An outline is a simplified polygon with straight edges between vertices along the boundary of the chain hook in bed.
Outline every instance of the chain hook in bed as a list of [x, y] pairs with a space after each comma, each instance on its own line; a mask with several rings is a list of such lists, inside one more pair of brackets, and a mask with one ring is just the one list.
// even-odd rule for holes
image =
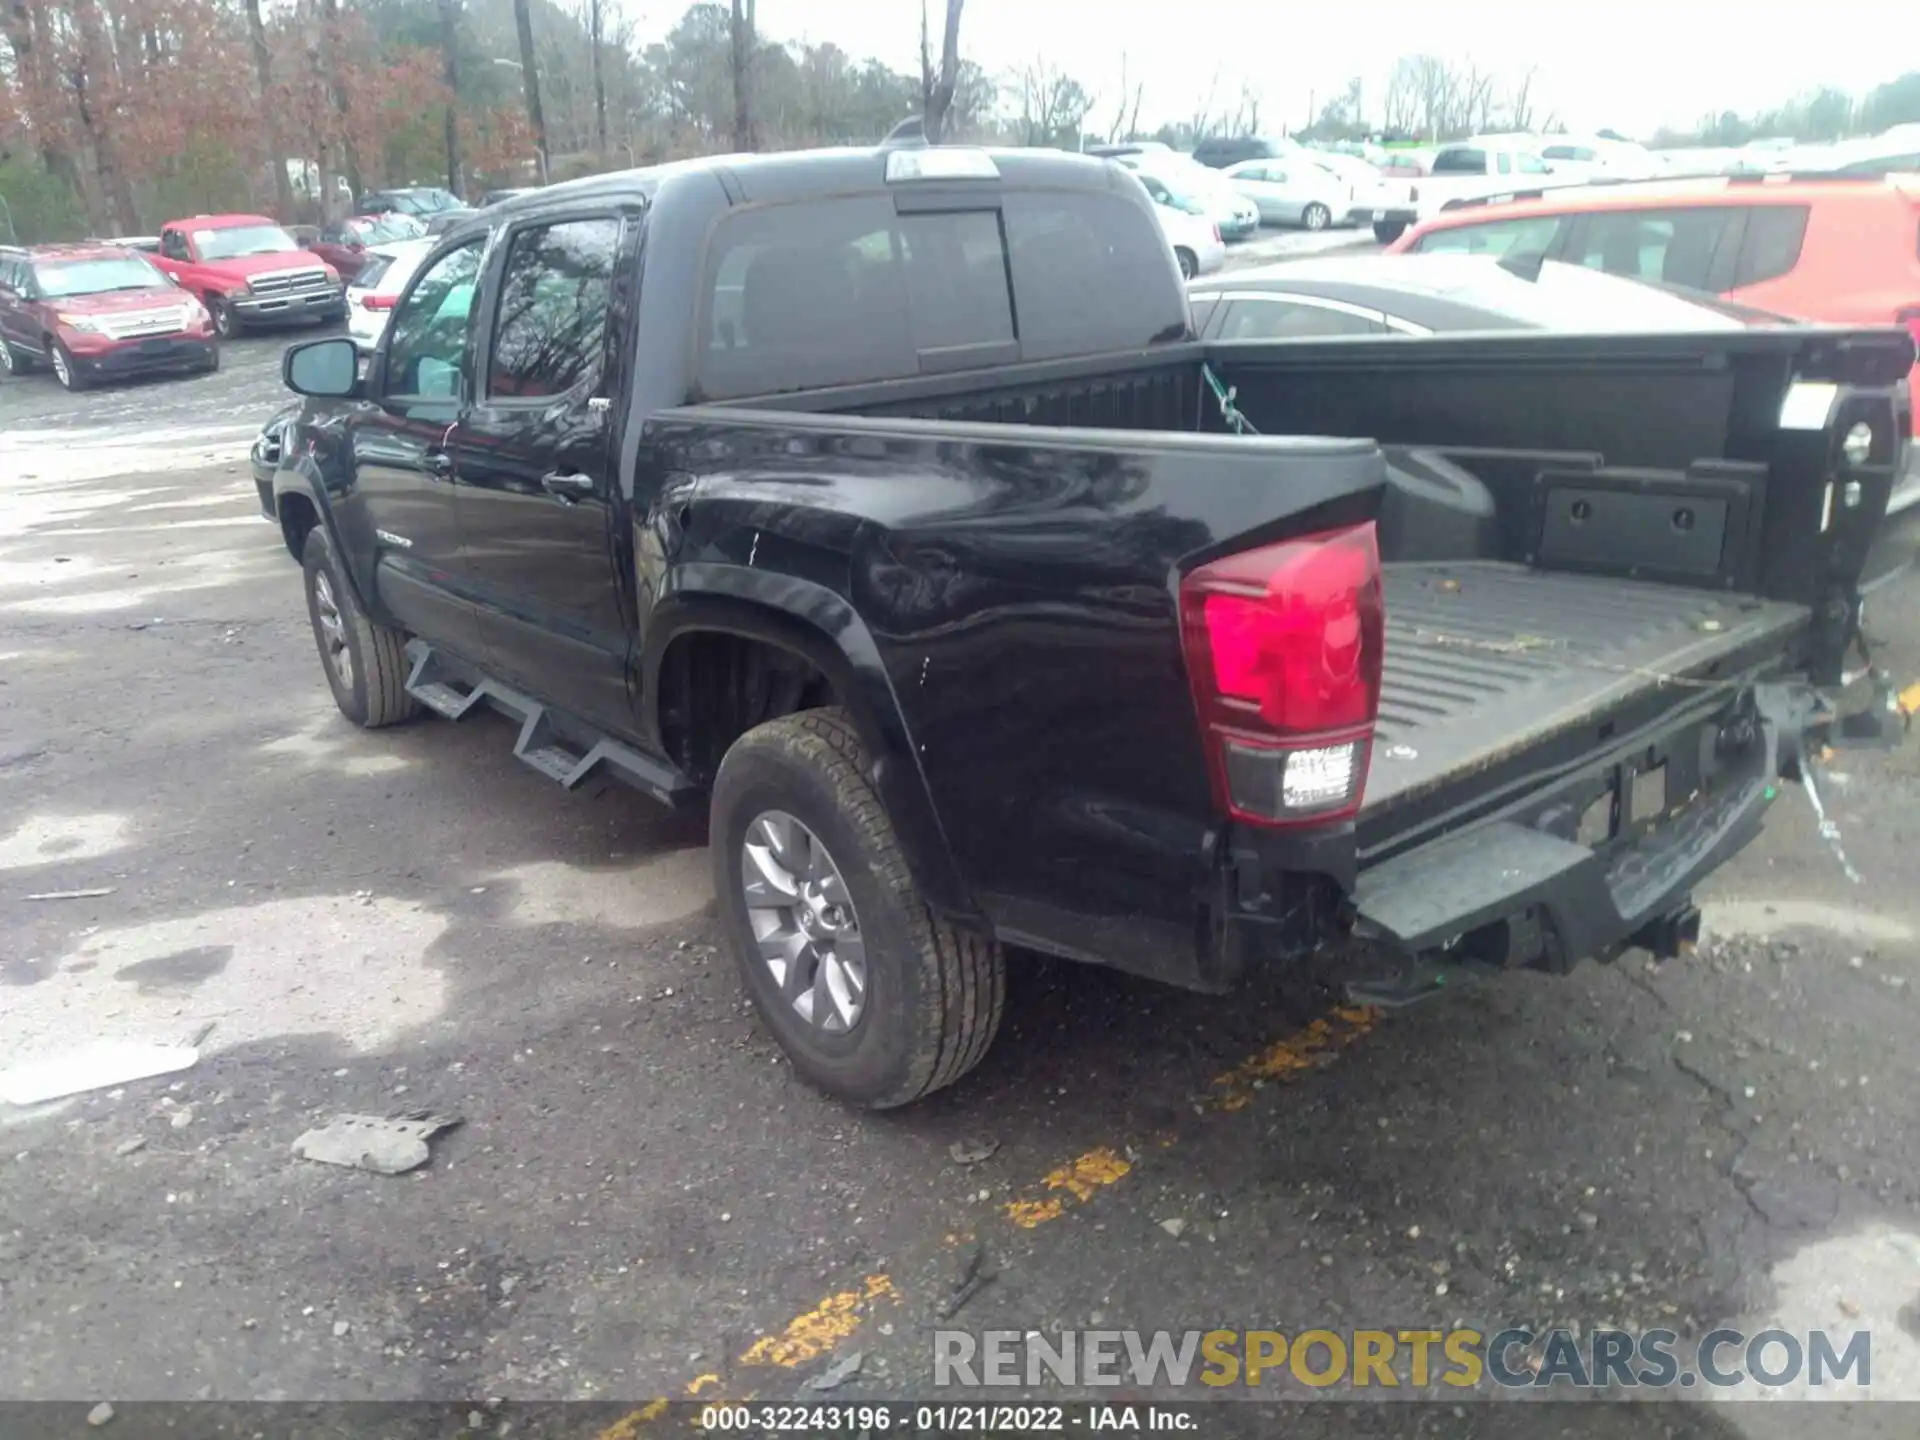
[[1224, 385], [1208, 363], [1203, 362], [1201, 372], [1216, 401], [1221, 417], [1236, 435], [1259, 434], [1238, 408], [1236, 402], [1237, 388]]

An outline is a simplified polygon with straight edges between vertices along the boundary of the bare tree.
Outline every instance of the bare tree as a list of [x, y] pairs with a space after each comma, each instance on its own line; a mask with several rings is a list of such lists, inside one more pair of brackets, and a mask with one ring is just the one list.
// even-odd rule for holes
[[1216, 69], [1198, 106], [1193, 112], [1188, 125], [1192, 139], [1196, 142], [1207, 137], [1211, 133], [1214, 123], [1213, 115], [1215, 98], [1219, 82], [1219, 73]]
[[753, 104], [753, 51], [756, 43], [755, 0], [732, 0], [729, 28], [730, 56], [729, 61], [734, 108], [733, 121], [733, 146], [738, 151], [751, 151], [754, 147]]
[[529, 0], [512, 0], [521, 59], [521, 71], [529, 123], [533, 133], [539, 182], [545, 185], [549, 178], [549, 153], [547, 133], [541, 102], [538, 71], [530, 13]]
[[1243, 82], [1234, 112], [1227, 128], [1235, 135], [1258, 135], [1260, 130], [1261, 95], [1249, 84]]
[[[443, 78], [447, 93], [443, 123], [448, 185], [449, 190], [456, 195], [465, 195], [459, 144], [457, 100], [459, 77], [458, 54], [458, 38], [459, 0], [437, 0], [439, 15]], [[249, 4], [257, 4], [259, 0], [249, 0]]]
[[1537, 67], [1529, 67], [1512, 92], [1508, 108], [1512, 129], [1523, 132], [1532, 132], [1533, 120], [1531, 96], [1532, 85], [1537, 72]]
[[1044, 58], [1038, 58], [1023, 68], [1018, 77], [1020, 104], [1019, 123], [1023, 145], [1064, 147], [1069, 142], [1078, 140], [1087, 113], [1092, 109], [1094, 98], [1080, 83]]
[[293, 193], [281, 133], [279, 110], [272, 93], [272, 65], [259, 0], [245, 0], [246, 17], [264, 132], [268, 140], [278, 215], [292, 218], [294, 211]]
[[940, 144], [954, 100], [959, 70], [958, 36], [964, 0], [946, 0], [938, 72], [934, 68], [928, 19], [927, 0], [921, 0], [921, 38], [920, 55], [923, 134], [928, 144]]
[[1112, 126], [1108, 134], [1109, 143], [1131, 139], [1138, 131], [1139, 117], [1143, 102], [1144, 81], [1130, 80], [1128, 55], [1122, 52], [1119, 97]]
[[606, 155], [608, 148], [607, 100], [603, 54], [604, 34], [602, 0], [590, 0], [589, 23], [589, 42], [591, 49], [595, 112], [596, 155]]

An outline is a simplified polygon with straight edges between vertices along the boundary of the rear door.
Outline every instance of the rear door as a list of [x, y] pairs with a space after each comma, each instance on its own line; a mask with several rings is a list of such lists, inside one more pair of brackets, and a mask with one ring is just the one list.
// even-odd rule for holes
[[485, 237], [477, 237], [432, 259], [396, 306], [388, 334], [368, 373], [369, 399], [355, 408], [350, 434], [356, 487], [343, 508], [345, 522], [355, 528], [350, 552], [373, 557], [371, 583], [379, 602], [401, 626], [477, 663], [483, 655], [476, 612], [464, 595], [451, 442], [473, 390], [473, 311]]
[[499, 244], [474, 402], [453, 440], [460, 483], [465, 572], [482, 611], [482, 628], [494, 672], [541, 698], [604, 729], [630, 734], [634, 728], [626, 683], [629, 630], [617, 580], [616, 468], [611, 447], [609, 323], [617, 272], [637, 274], [638, 225], [611, 208], [529, 218], [506, 232]]

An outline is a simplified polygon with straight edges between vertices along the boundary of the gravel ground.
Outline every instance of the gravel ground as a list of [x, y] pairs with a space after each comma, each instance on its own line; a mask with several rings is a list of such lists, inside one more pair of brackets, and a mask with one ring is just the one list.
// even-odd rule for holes
[[[1797, 792], [1784, 794], [1764, 839], [1717, 880], [1701, 953], [1657, 968], [1641, 957], [1559, 978], [1521, 974], [1383, 1020], [1334, 1010], [1320, 974], [1277, 977], [1224, 1001], [1019, 956], [1005, 1033], [974, 1078], [906, 1114], [852, 1115], [802, 1088], [749, 1014], [718, 939], [699, 834], [618, 787], [567, 797], [511, 758], [505, 721], [425, 722], [371, 736], [338, 720], [315, 660], [294, 566], [256, 510], [239, 446], [276, 399], [274, 338], [234, 345], [219, 377], [70, 398], [38, 378], [0, 389], [0, 1063], [109, 1035], [184, 1044], [210, 1024], [198, 1065], [179, 1075], [0, 1115], [0, 1399], [82, 1401], [445, 1398], [636, 1400], [689, 1393], [785, 1397], [837, 1357], [862, 1356], [836, 1397], [930, 1393], [932, 1328], [972, 1272], [986, 1276], [951, 1323], [968, 1329], [1157, 1328], [1663, 1323], [1692, 1336], [1721, 1321], [1872, 1329], [1875, 1391], [1920, 1400], [1920, 1179], [1914, 1171], [1920, 902], [1910, 884], [1920, 749], [1835, 756], [1824, 787], [1862, 884], [1847, 882]], [[1288, 1410], [1289, 1434], [1911, 1435], [1911, 1409], [1727, 1404], [1529, 1410], [1472, 1404]], [[462, 1116], [421, 1171], [389, 1178], [294, 1159], [293, 1138], [335, 1113], [422, 1108]], [[1920, 675], [1920, 580], [1905, 576], [1873, 604], [1885, 661]], [[1206, 1433], [1272, 1433], [1274, 1418], [1243, 1404]]]

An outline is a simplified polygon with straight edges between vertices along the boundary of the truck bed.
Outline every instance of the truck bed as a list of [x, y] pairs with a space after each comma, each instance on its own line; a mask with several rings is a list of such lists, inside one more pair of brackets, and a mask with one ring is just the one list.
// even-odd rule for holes
[[1607, 577], [1545, 572], [1497, 561], [1388, 565], [1385, 578], [1386, 648], [1382, 696], [1363, 819], [1395, 808], [1582, 723], [1599, 722], [1632, 700], [1670, 685], [1672, 677], [1709, 678], [1740, 653], [1786, 637], [1809, 620], [1804, 605]]

